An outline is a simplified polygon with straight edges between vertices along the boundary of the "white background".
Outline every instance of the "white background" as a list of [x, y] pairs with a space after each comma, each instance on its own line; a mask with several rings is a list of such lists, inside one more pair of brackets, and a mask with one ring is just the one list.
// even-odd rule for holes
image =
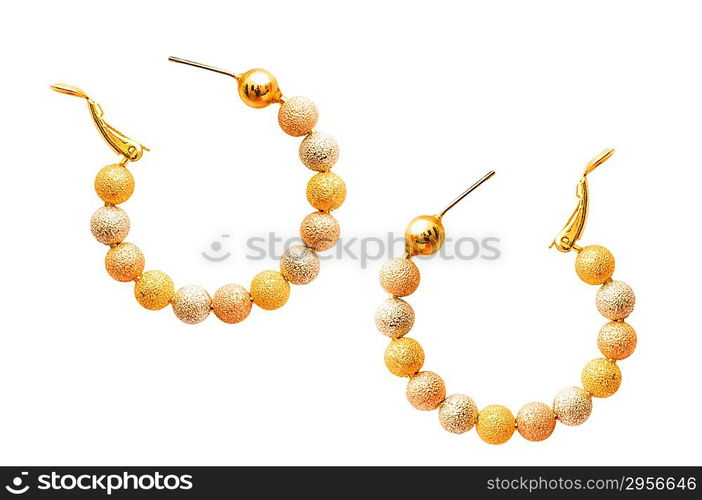
[[[2, 292], [0, 462], [8, 464], [699, 464], [700, 242], [699, 230], [702, 94], [700, 13], [695, 2], [600, 1], [390, 2], [82, 2], [16, 2], [3, 7], [2, 46]], [[145, 250], [148, 268], [168, 271], [178, 286], [197, 282], [212, 292], [227, 281], [247, 285], [257, 271], [278, 268], [276, 259], [245, 260], [245, 239], [274, 231], [283, 238], [296, 237], [299, 220], [311, 210], [303, 192], [310, 173], [297, 159], [298, 142], [278, 130], [275, 107], [255, 111], [241, 104], [230, 78], [166, 62], [172, 54], [238, 71], [264, 66], [276, 75], [285, 94], [310, 96], [320, 108], [319, 129], [334, 134], [342, 148], [336, 171], [348, 184], [348, 200], [336, 214], [346, 239], [401, 233], [412, 216], [435, 212], [489, 168], [498, 175], [444, 218], [449, 237], [499, 237], [500, 260], [423, 261], [421, 289], [408, 299], [418, 315], [412, 332], [428, 353], [425, 368], [442, 374], [450, 392], [466, 392], [482, 407], [499, 402], [516, 411], [529, 400], [550, 402], [560, 388], [579, 383], [581, 366], [598, 355], [596, 333], [604, 321], [594, 307], [595, 288], [581, 283], [572, 270], [574, 258], [546, 248], [575, 205], [574, 188], [585, 162], [605, 147], [618, 148], [613, 159], [590, 176], [592, 210], [583, 242], [607, 245], [617, 258], [616, 277], [634, 286], [638, 305], [630, 320], [640, 336], [636, 354], [621, 363], [624, 379], [618, 394], [595, 402], [591, 419], [580, 427], [559, 426], [547, 442], [531, 444], [517, 435], [499, 448], [482, 443], [474, 431], [457, 437], [441, 429], [435, 412], [417, 412], [405, 401], [403, 380], [388, 374], [382, 359], [387, 340], [374, 329], [373, 310], [385, 296], [377, 283], [378, 258], [364, 268], [349, 256], [324, 261], [321, 276], [309, 286], [294, 288], [287, 306], [271, 313], [255, 308], [244, 323], [226, 326], [213, 316], [199, 326], [182, 325], [169, 310], [147, 312], [134, 301], [130, 285], [112, 281], [103, 270], [104, 247], [93, 240], [87, 222], [100, 203], [91, 186], [96, 170], [116, 159], [92, 127], [84, 102], [48, 91], [57, 80], [81, 86], [103, 105], [108, 121], [153, 149], [132, 167], [138, 190], [124, 206], [133, 221], [129, 239]], [[226, 232], [232, 257], [219, 264], [208, 263], [200, 254]]]

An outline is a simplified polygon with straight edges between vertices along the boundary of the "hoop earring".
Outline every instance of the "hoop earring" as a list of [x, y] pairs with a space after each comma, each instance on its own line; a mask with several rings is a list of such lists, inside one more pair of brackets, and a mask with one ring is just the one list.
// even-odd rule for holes
[[175, 290], [173, 281], [166, 273], [156, 270], [144, 271], [145, 263], [141, 250], [135, 245], [124, 241], [130, 229], [130, 221], [124, 210], [117, 206], [130, 198], [134, 190], [134, 179], [126, 164], [140, 160], [148, 148], [120, 132], [105, 121], [102, 107], [79, 88], [71, 85], [57, 84], [50, 86], [53, 91], [86, 99], [91, 116], [101, 135], [111, 149], [121, 157], [120, 162], [103, 167], [96, 176], [94, 186], [98, 196], [106, 203], [91, 216], [91, 232], [98, 241], [110, 247], [105, 258], [105, 267], [110, 276], [120, 282], [134, 282], [134, 296], [145, 309], [160, 310], [171, 304], [175, 315], [185, 323], [196, 324], [206, 319], [212, 310], [224, 323], [237, 323], [248, 317], [253, 303], [265, 310], [275, 310], [287, 303], [291, 284], [304, 285], [315, 279], [319, 272], [320, 264], [317, 252], [328, 250], [335, 245], [340, 233], [339, 224], [330, 213], [341, 206], [346, 196], [346, 185], [340, 177], [330, 171], [338, 159], [338, 146], [333, 136], [314, 130], [319, 116], [315, 103], [304, 97], [284, 98], [272, 73], [262, 69], [255, 69], [239, 74], [178, 58], [168, 58], [172, 61], [205, 69], [232, 77], [237, 81], [239, 95], [245, 104], [253, 108], [263, 108], [274, 103], [279, 103], [278, 122], [284, 132], [295, 137], [304, 137], [299, 148], [299, 157], [304, 165], [317, 173], [308, 181], [306, 192], [309, 202], [316, 210], [302, 219], [300, 235], [304, 245], [292, 246], [281, 257], [279, 271], [269, 270], [257, 274], [251, 282], [250, 291], [237, 284], [228, 284], [219, 288], [212, 298], [201, 286], [191, 285]]
[[503, 444], [511, 438], [515, 429], [528, 441], [541, 441], [552, 435], [557, 421], [570, 426], [580, 425], [589, 418], [592, 408], [592, 397], [607, 398], [618, 390], [622, 377], [617, 362], [630, 356], [636, 347], [637, 340], [635, 331], [625, 320], [633, 310], [635, 302], [634, 292], [625, 282], [611, 280], [615, 265], [614, 257], [606, 248], [596, 245], [581, 247], [576, 244], [583, 234], [588, 208], [588, 174], [612, 156], [614, 150], [606, 150], [588, 163], [577, 186], [578, 206], [551, 245], [565, 253], [575, 250], [577, 254], [575, 265], [576, 274], [586, 283], [601, 286], [596, 295], [596, 306], [600, 313], [610, 321], [601, 328], [597, 342], [603, 357], [588, 362], [581, 373], [582, 387], [568, 387], [557, 393], [552, 406], [539, 402], [526, 403], [515, 416], [503, 405], [490, 405], [479, 411], [474, 401], [464, 393], [447, 396], [443, 379], [432, 371], [421, 371], [425, 357], [423, 349], [415, 339], [405, 337], [414, 324], [414, 310], [402, 297], [412, 294], [420, 283], [420, 273], [412, 258], [417, 255], [431, 255], [441, 248], [445, 235], [442, 218], [446, 212], [495, 173], [490, 172], [462, 194], [438, 215], [416, 217], [406, 226], [406, 257], [391, 259], [380, 270], [380, 284], [391, 296], [376, 309], [375, 321], [379, 331], [392, 339], [384, 354], [385, 363], [391, 374], [409, 378], [405, 394], [411, 405], [420, 410], [438, 410], [440, 424], [449, 432], [458, 434], [465, 433], [475, 426], [479, 437], [489, 444]]

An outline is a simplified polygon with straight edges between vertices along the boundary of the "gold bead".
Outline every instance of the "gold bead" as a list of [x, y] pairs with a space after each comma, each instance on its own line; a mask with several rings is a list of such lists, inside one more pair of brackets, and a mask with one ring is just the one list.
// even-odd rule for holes
[[424, 353], [420, 344], [415, 340], [404, 336], [403, 338], [392, 340], [387, 347], [384, 354], [384, 358], [386, 366], [391, 373], [399, 377], [411, 376], [418, 372], [422, 368], [424, 360]]
[[263, 309], [268, 310], [274, 310], [280, 308], [287, 302], [290, 292], [290, 286], [281, 273], [277, 271], [267, 270], [259, 273], [253, 278], [250, 288], [250, 292], [254, 303]]
[[624, 321], [611, 321], [603, 326], [599, 332], [598, 337], [598, 347], [603, 355], [607, 358], [618, 360], [624, 359], [630, 356], [635, 350], [637, 343], [637, 337], [634, 328]]
[[398, 297], [407, 296], [413, 293], [417, 288], [420, 282], [420, 273], [418, 268], [410, 259], [404, 258], [393, 258], [385, 263], [380, 270], [380, 283], [384, 290], [393, 295]]
[[592, 400], [590, 395], [583, 389], [579, 387], [569, 387], [561, 390], [556, 394], [553, 404], [553, 410], [558, 420], [565, 425], [572, 426], [580, 425], [588, 419], [592, 411]]
[[152, 270], [144, 273], [136, 280], [134, 288], [134, 294], [138, 302], [145, 308], [151, 310], [160, 310], [167, 306], [171, 300], [174, 294], [174, 284], [171, 278], [162, 271]]
[[302, 222], [300, 228], [300, 235], [305, 245], [318, 252], [328, 250], [334, 246], [340, 234], [340, 228], [338, 223], [334, 217], [330, 214], [325, 212], [313, 212], [305, 217]]
[[443, 379], [436, 373], [429, 371], [423, 371], [412, 376], [408, 382], [406, 390], [406, 396], [408, 400], [413, 407], [419, 410], [428, 411], [436, 409], [444, 399], [446, 391]]
[[196, 285], [187, 285], [176, 291], [171, 301], [173, 310], [177, 318], [188, 324], [196, 324], [205, 320], [209, 316], [212, 301], [209, 295], [205, 289]]
[[621, 371], [617, 365], [611, 360], [604, 358], [597, 358], [587, 363], [582, 372], [582, 379], [583, 388], [593, 396], [600, 398], [605, 398], [614, 394], [620, 386], [622, 379]]
[[114, 279], [121, 282], [126, 282], [131, 281], [138, 277], [143, 271], [145, 264], [144, 256], [141, 250], [135, 245], [131, 243], [121, 243], [109, 249], [105, 257], [105, 267], [109, 275]]
[[375, 313], [375, 322], [379, 331], [385, 335], [392, 338], [400, 338], [410, 331], [414, 323], [415, 317], [413, 309], [410, 304], [399, 298], [389, 298], [378, 307]]
[[615, 269], [615, 260], [612, 254], [607, 248], [597, 245], [590, 245], [583, 248], [578, 252], [575, 263], [575, 269], [578, 276], [585, 282], [592, 285], [599, 285], [610, 279]]
[[94, 237], [100, 242], [107, 245], [111, 245], [119, 243], [125, 239], [129, 232], [130, 226], [129, 218], [124, 210], [118, 207], [112, 205], [108, 205], [102, 207], [95, 211], [91, 219], [91, 231]]
[[478, 409], [474, 401], [468, 396], [464, 394], [453, 394], [445, 399], [440, 405], [438, 411], [440, 423], [445, 430], [452, 433], [459, 434], [467, 432], [475, 425], [478, 415]]
[[605, 317], [611, 320], [621, 320], [627, 318], [633, 310], [635, 305], [635, 296], [631, 287], [627, 284], [621, 281], [609, 281], [602, 285], [598, 291], [596, 297], [596, 306], [600, 313]]
[[318, 257], [311, 249], [301, 245], [289, 247], [283, 254], [280, 261], [280, 272], [291, 284], [302, 285], [309, 283], [316, 278], [320, 270], [320, 262]]
[[423, 215], [414, 218], [408, 225], [405, 231], [406, 249], [407, 253], [412, 256], [417, 255], [429, 255], [437, 252], [443, 244], [445, 237], [445, 231], [440, 218], [436, 216]]
[[232, 324], [242, 321], [248, 316], [252, 308], [252, 298], [248, 291], [242, 286], [235, 284], [226, 284], [219, 288], [215, 293], [212, 300], [212, 305], [213, 311], [218, 318], [225, 323]]
[[321, 132], [311, 132], [301, 143], [299, 149], [299, 156], [304, 165], [313, 170], [318, 171], [327, 171], [331, 169], [338, 159], [339, 154], [339, 150], [337, 142], [331, 135]]
[[515, 418], [509, 409], [500, 405], [491, 405], [482, 409], [478, 416], [476, 430], [481, 439], [487, 443], [496, 445], [505, 443], [511, 438], [515, 430]]
[[241, 98], [245, 104], [253, 108], [262, 108], [279, 101], [282, 95], [275, 77], [269, 71], [262, 69], [252, 69], [239, 76], [238, 80], [238, 91]]
[[116, 164], [103, 167], [96, 176], [94, 183], [94, 188], [99, 197], [108, 204], [119, 204], [128, 200], [134, 192], [135, 184], [134, 178], [128, 168], [122, 165]]
[[309, 181], [307, 185], [306, 192], [307, 199], [313, 207], [321, 211], [330, 211], [339, 208], [345, 200], [346, 196], [346, 186], [341, 177], [332, 172], [321, 172], [314, 175]]
[[530, 441], [542, 441], [549, 437], [554, 431], [556, 423], [555, 415], [550, 406], [540, 402], [531, 402], [524, 405], [519, 411], [516, 418], [517, 428], [518, 432], [526, 439]]
[[314, 103], [309, 99], [305, 97], [296, 96], [288, 99], [281, 105], [278, 115], [278, 121], [282, 130], [289, 135], [296, 137], [302, 136], [307, 134], [316, 126], [318, 119], [318, 110]]

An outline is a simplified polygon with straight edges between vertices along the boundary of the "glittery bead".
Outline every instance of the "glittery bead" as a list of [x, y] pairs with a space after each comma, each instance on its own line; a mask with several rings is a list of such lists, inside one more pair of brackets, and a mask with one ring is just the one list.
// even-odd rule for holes
[[476, 430], [482, 440], [490, 444], [502, 444], [508, 441], [512, 436], [515, 430], [515, 418], [509, 409], [500, 405], [491, 405], [482, 409], [478, 416]]
[[124, 282], [132, 281], [142, 273], [145, 265], [145, 260], [142, 251], [134, 244], [124, 242], [110, 248], [105, 257], [105, 267], [110, 276], [117, 281]]
[[117, 164], [104, 166], [96, 176], [94, 183], [95, 191], [102, 200], [110, 204], [119, 204], [128, 200], [134, 192], [135, 184], [133, 176], [127, 167]]
[[599, 285], [610, 279], [615, 269], [615, 260], [612, 254], [607, 248], [597, 245], [590, 245], [583, 248], [578, 252], [575, 263], [575, 270], [579, 277], [585, 282], [592, 285]]
[[145, 308], [151, 310], [158, 310], [167, 306], [171, 300], [174, 294], [174, 285], [172, 279], [166, 274], [161, 271], [155, 270], [144, 272], [135, 283], [134, 292], [137, 301]]
[[310, 249], [301, 245], [289, 247], [283, 254], [280, 263], [280, 272], [291, 284], [302, 285], [309, 283], [316, 278], [320, 270], [320, 261], [316, 254]]
[[430, 371], [422, 371], [411, 377], [407, 384], [406, 393], [407, 398], [414, 408], [420, 410], [427, 411], [436, 409], [444, 399], [446, 391], [444, 382], [438, 374]]
[[635, 350], [637, 343], [637, 337], [634, 328], [624, 321], [613, 321], [604, 325], [599, 332], [597, 341], [598, 347], [603, 355], [607, 358], [618, 360], [624, 359], [630, 356]]
[[331, 169], [337, 161], [339, 154], [339, 149], [336, 140], [328, 134], [321, 132], [313, 132], [306, 137], [302, 142], [299, 149], [299, 155], [301, 160], [308, 168], [318, 171], [327, 171]]
[[289, 98], [281, 105], [278, 115], [278, 121], [282, 130], [289, 135], [297, 137], [308, 134], [315, 126], [318, 120], [318, 109], [309, 98], [297, 96]]
[[411, 376], [418, 372], [422, 368], [424, 360], [424, 353], [420, 344], [416, 340], [405, 337], [390, 342], [385, 351], [384, 358], [386, 366], [391, 373], [399, 377]]
[[188, 324], [196, 324], [205, 320], [209, 315], [211, 308], [211, 298], [205, 289], [196, 285], [189, 285], [183, 287], [176, 291], [171, 301], [172, 307], [175, 314], [180, 320]]
[[305, 245], [316, 251], [324, 251], [333, 247], [340, 235], [340, 228], [338, 223], [332, 215], [324, 212], [313, 212], [305, 217], [301, 223], [300, 232], [301, 237]]
[[125, 239], [128, 234], [130, 227], [129, 216], [120, 208], [112, 205], [108, 205], [102, 207], [95, 211], [91, 219], [91, 231], [94, 237], [100, 242], [107, 245], [119, 243]]
[[311, 177], [307, 184], [306, 193], [307, 199], [313, 207], [321, 211], [330, 211], [339, 208], [345, 200], [346, 196], [346, 186], [341, 177], [332, 172], [321, 172]]
[[597, 358], [587, 363], [582, 372], [582, 383], [584, 389], [595, 397], [601, 398], [605, 398], [614, 394], [620, 386], [622, 379], [621, 371], [617, 365], [611, 360], [604, 358]]
[[379, 331], [385, 335], [392, 338], [398, 338], [403, 336], [410, 331], [414, 323], [415, 317], [413, 309], [408, 303], [401, 299], [397, 298], [389, 298], [382, 303], [377, 309], [375, 315], [375, 322]]
[[226, 284], [219, 288], [215, 293], [212, 300], [212, 307], [215, 314], [221, 321], [231, 324], [237, 323], [244, 320], [249, 314], [252, 308], [252, 299], [248, 291], [242, 286], [235, 284]]
[[592, 400], [590, 395], [583, 389], [579, 387], [569, 387], [561, 390], [556, 394], [553, 404], [553, 411], [559, 421], [565, 425], [572, 426], [580, 425], [588, 419], [592, 410]]
[[281, 307], [288, 301], [290, 290], [290, 286], [281, 273], [276, 271], [269, 270], [258, 273], [251, 282], [250, 291], [254, 303], [263, 309], [268, 310], [273, 310]]
[[596, 295], [596, 306], [600, 313], [605, 317], [611, 320], [619, 320], [624, 319], [630, 315], [634, 308], [635, 304], [635, 296], [633, 291], [629, 285], [621, 281], [609, 281], [601, 286]]
[[468, 396], [464, 394], [453, 394], [445, 399], [440, 405], [438, 413], [440, 423], [445, 430], [452, 433], [459, 434], [467, 432], [475, 425], [478, 415], [478, 409], [474, 401]]
[[412, 260], [405, 258], [393, 258], [385, 263], [382, 267], [380, 273], [380, 283], [384, 290], [393, 295], [398, 296], [406, 296], [412, 294], [418, 287], [420, 280], [420, 274], [419, 270]]
[[524, 405], [519, 411], [516, 418], [517, 428], [518, 432], [526, 439], [530, 441], [542, 441], [549, 437], [553, 432], [555, 427], [556, 421], [555, 415], [550, 406], [540, 402], [531, 402]]

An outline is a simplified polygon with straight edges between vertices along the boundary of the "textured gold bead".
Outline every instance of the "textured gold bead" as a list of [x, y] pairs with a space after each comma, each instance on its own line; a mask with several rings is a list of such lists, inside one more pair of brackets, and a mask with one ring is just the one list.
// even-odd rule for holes
[[306, 190], [306, 195], [309, 202], [313, 207], [321, 211], [330, 211], [339, 208], [345, 200], [346, 196], [346, 186], [341, 177], [332, 172], [321, 172], [316, 174], [309, 180]]
[[279, 101], [282, 95], [275, 77], [269, 71], [262, 69], [252, 69], [238, 76], [238, 92], [243, 102], [247, 105], [254, 108], [262, 108]]
[[299, 156], [304, 165], [313, 170], [318, 171], [327, 171], [331, 169], [338, 159], [339, 154], [339, 150], [337, 142], [331, 135], [321, 132], [313, 132], [306, 137], [299, 146]]
[[621, 384], [622, 378], [621, 371], [617, 365], [611, 360], [604, 358], [597, 358], [587, 363], [582, 372], [582, 380], [583, 388], [593, 396], [600, 398], [605, 398], [611, 396], [617, 391]]
[[422, 368], [424, 360], [424, 352], [420, 344], [415, 340], [407, 337], [403, 337], [390, 342], [385, 351], [384, 358], [386, 366], [391, 373], [399, 377], [411, 376], [418, 372]]
[[379, 331], [385, 335], [392, 338], [400, 338], [410, 331], [414, 323], [415, 315], [413, 308], [404, 300], [397, 298], [389, 298], [382, 303], [377, 309], [375, 313], [375, 322]]
[[172, 280], [166, 273], [156, 270], [144, 272], [135, 283], [134, 292], [137, 301], [145, 308], [151, 310], [159, 310], [167, 306], [171, 300], [174, 294], [174, 284]]
[[114, 279], [121, 282], [126, 282], [131, 281], [138, 277], [143, 271], [145, 264], [145, 259], [141, 250], [135, 245], [131, 243], [121, 243], [109, 249], [105, 257], [105, 267], [109, 275]]
[[496, 445], [505, 443], [511, 438], [515, 430], [515, 419], [511, 411], [506, 407], [499, 405], [491, 405], [482, 409], [478, 416], [476, 429], [481, 439], [487, 443]]
[[583, 389], [579, 387], [569, 387], [561, 390], [556, 394], [553, 404], [553, 411], [559, 421], [565, 425], [572, 426], [580, 425], [588, 419], [592, 411], [592, 400], [590, 395]]
[[422, 215], [416, 217], [410, 221], [405, 231], [405, 241], [406, 251], [410, 256], [419, 255], [429, 255], [438, 252], [445, 240], [445, 231], [441, 219], [437, 216]]
[[110, 204], [119, 204], [128, 200], [134, 192], [135, 184], [134, 178], [127, 167], [118, 164], [114, 164], [103, 167], [96, 176], [94, 183], [95, 191], [102, 200]]
[[459, 434], [467, 432], [475, 425], [478, 415], [478, 409], [474, 401], [468, 396], [464, 394], [453, 394], [445, 399], [440, 405], [438, 413], [440, 423], [445, 430], [452, 433]]
[[408, 382], [406, 390], [406, 396], [408, 400], [417, 410], [428, 411], [436, 409], [445, 398], [446, 390], [443, 379], [436, 373], [429, 371], [424, 371], [412, 376]]
[[290, 292], [290, 286], [281, 273], [277, 271], [267, 270], [259, 273], [253, 278], [250, 288], [250, 292], [254, 303], [263, 309], [268, 310], [274, 310], [280, 308], [287, 302]]
[[420, 274], [419, 270], [412, 260], [405, 258], [393, 258], [385, 263], [380, 270], [380, 283], [384, 290], [393, 295], [400, 297], [412, 294], [417, 288], [420, 282]]
[[305, 245], [316, 251], [324, 251], [330, 249], [335, 245], [340, 234], [340, 228], [338, 223], [332, 215], [324, 212], [313, 212], [305, 217], [302, 222], [300, 228], [300, 235]]
[[124, 210], [118, 207], [112, 205], [108, 205], [102, 207], [95, 211], [91, 219], [91, 231], [94, 237], [100, 242], [107, 245], [119, 243], [125, 239], [129, 232], [130, 226], [129, 218]]
[[603, 355], [607, 358], [618, 360], [624, 359], [630, 356], [635, 350], [637, 343], [637, 337], [634, 328], [624, 321], [611, 321], [603, 326], [599, 332], [597, 341], [598, 347]]
[[280, 272], [291, 284], [302, 285], [309, 283], [316, 278], [320, 270], [320, 261], [316, 254], [310, 249], [301, 245], [289, 247], [283, 254], [280, 261]]
[[530, 441], [542, 441], [549, 437], [554, 431], [556, 423], [555, 415], [551, 407], [541, 402], [531, 402], [524, 405], [519, 411], [516, 418], [517, 428], [518, 432], [526, 439]]
[[296, 96], [287, 99], [280, 107], [278, 115], [278, 121], [282, 130], [289, 135], [296, 137], [308, 134], [315, 126], [318, 120], [318, 110], [314, 103], [309, 99], [305, 97]]
[[600, 313], [605, 317], [611, 320], [621, 320], [627, 318], [633, 310], [635, 305], [635, 296], [631, 287], [627, 284], [621, 281], [610, 281], [603, 284], [598, 291], [596, 297], [596, 306]]
[[187, 285], [176, 291], [171, 301], [173, 310], [177, 318], [188, 324], [196, 324], [205, 320], [209, 316], [212, 301], [209, 295], [205, 289], [196, 285]]
[[244, 320], [249, 314], [252, 308], [252, 298], [248, 291], [242, 286], [235, 284], [226, 284], [219, 288], [215, 293], [212, 300], [212, 307], [215, 314], [221, 321], [231, 324], [237, 323]]
[[615, 269], [615, 260], [612, 254], [607, 248], [597, 245], [590, 245], [583, 248], [578, 252], [575, 263], [575, 269], [578, 276], [586, 283], [593, 285], [599, 285], [610, 279]]

